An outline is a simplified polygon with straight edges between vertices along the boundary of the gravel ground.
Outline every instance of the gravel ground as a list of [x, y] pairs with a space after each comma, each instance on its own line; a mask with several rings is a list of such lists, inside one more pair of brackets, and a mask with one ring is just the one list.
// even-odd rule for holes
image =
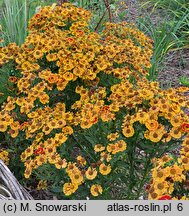
[[187, 50], [185, 50], [180, 56], [180, 52], [170, 53], [168, 55], [169, 60], [171, 58], [165, 65], [165, 68], [159, 73], [158, 80], [162, 85], [162, 86], [169, 87], [176, 87], [180, 86], [179, 79], [179, 77], [183, 76], [183, 75], [189, 78], [189, 49]]

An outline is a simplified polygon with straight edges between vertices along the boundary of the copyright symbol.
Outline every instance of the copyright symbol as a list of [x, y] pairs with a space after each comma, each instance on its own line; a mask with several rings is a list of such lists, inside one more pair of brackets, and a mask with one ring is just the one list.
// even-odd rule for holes
[[15, 214], [16, 210], [16, 204], [15, 203], [11, 204], [7, 204], [5, 203], [3, 208], [5, 213], [10, 212], [14, 212]]

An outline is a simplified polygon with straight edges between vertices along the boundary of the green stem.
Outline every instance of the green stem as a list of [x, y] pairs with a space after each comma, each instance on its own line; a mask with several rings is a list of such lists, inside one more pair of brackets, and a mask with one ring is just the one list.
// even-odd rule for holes
[[105, 16], [107, 11], [107, 8], [106, 8], [102, 16], [94, 30], [97, 32], [98, 28], [99, 28], [101, 23]]
[[131, 144], [130, 144], [131, 146], [128, 153], [128, 157], [130, 165], [129, 168], [130, 166], [129, 171], [129, 179], [130, 179], [129, 181], [128, 196], [127, 196], [128, 198], [129, 200], [132, 193], [135, 182], [134, 180], [134, 184], [132, 183], [135, 178], [134, 174], [135, 172], [135, 168], [134, 164], [135, 160], [136, 146], [136, 142], [138, 138], [139, 134], [139, 133], [140, 132], [136, 133], [135, 138]]
[[82, 146], [84, 145], [81, 145], [77, 138], [73, 133], [72, 136], [73, 138], [82, 150], [87, 153], [88, 156], [89, 154], [90, 158], [92, 158], [95, 163], [95, 158]]
[[153, 158], [155, 156], [156, 152], [155, 150], [152, 154], [153, 155], [147, 156], [148, 160], [146, 162], [145, 171], [144, 169], [144, 174], [141, 181], [140, 182], [138, 189], [137, 198], [139, 198], [141, 191], [144, 185], [145, 179], [146, 181], [146, 176], [149, 172], [151, 169], [151, 158]]

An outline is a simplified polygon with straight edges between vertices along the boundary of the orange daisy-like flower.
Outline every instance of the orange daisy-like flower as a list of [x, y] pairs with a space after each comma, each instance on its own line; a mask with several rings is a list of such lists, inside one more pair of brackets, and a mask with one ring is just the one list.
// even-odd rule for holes
[[78, 184], [74, 183], [65, 183], [63, 187], [63, 191], [66, 196], [69, 196], [75, 192], [78, 188]]
[[10, 129], [8, 132], [12, 138], [16, 138], [18, 136], [19, 132], [20, 131], [16, 130]]
[[46, 57], [46, 58], [49, 62], [57, 60], [57, 56], [56, 53], [49, 53]]
[[55, 154], [56, 150], [55, 146], [53, 145], [48, 145], [46, 148], [45, 153], [49, 156]]
[[183, 182], [181, 181], [185, 180], [185, 175], [183, 175], [183, 167], [179, 166], [176, 164], [172, 165], [174, 166], [168, 167], [167, 168], [167, 169], [169, 173], [169, 177], [170, 177], [174, 180], [172, 181]]
[[61, 144], [65, 142], [67, 142], [65, 141], [69, 138], [65, 135], [63, 134], [65, 133], [58, 133], [56, 134], [54, 139], [60, 143]]
[[189, 146], [189, 136], [187, 136], [183, 141], [182, 146]]
[[44, 53], [40, 50], [35, 50], [33, 54], [33, 56], [37, 59], [38, 59], [42, 58], [43, 54]]
[[160, 170], [162, 169], [159, 170], [155, 169], [154, 171], [153, 169], [152, 175], [153, 179], [156, 179], [156, 181], [161, 182], [163, 182], [169, 175], [168, 170], [166, 169]]
[[106, 148], [109, 153], [116, 154], [117, 150], [116, 148], [116, 144], [109, 144]]
[[82, 120], [80, 125], [82, 129], [86, 129], [91, 127], [92, 125], [92, 124], [89, 120], [83, 119], [85, 120]]
[[95, 168], [93, 168], [89, 167], [87, 171], [86, 170], [85, 175], [88, 180], [92, 180], [97, 176], [97, 172]]
[[165, 133], [162, 138], [162, 142], [169, 142], [171, 139], [172, 138], [170, 134], [169, 133]]
[[40, 166], [48, 161], [47, 160], [47, 159], [45, 155], [40, 155], [36, 157], [36, 161], [38, 166]]
[[5, 132], [7, 129], [7, 124], [3, 122], [0, 122], [0, 132]]
[[49, 102], [49, 98], [48, 94], [44, 93], [40, 95], [39, 98], [39, 99], [42, 104], [45, 104]]
[[27, 158], [27, 155], [24, 151], [20, 156], [21, 161], [24, 162], [25, 162]]
[[123, 135], [126, 137], [132, 137], [133, 136], [135, 132], [133, 127], [131, 126], [127, 127], [124, 127], [122, 131]]
[[116, 146], [117, 152], [121, 152], [126, 150], [127, 146], [126, 142], [124, 140], [120, 140], [116, 142]]
[[73, 80], [74, 77], [72, 73], [68, 72], [66, 72], [63, 76], [63, 77], [66, 81], [70, 81]]
[[43, 190], [47, 188], [47, 181], [45, 180], [41, 180], [38, 182], [37, 189], [38, 190]]
[[59, 154], [55, 153], [54, 154], [48, 155], [48, 161], [50, 164], [54, 164], [57, 163], [60, 158]]
[[152, 142], [156, 142], [156, 143], [160, 141], [163, 135], [164, 134], [157, 130], [155, 131], [150, 131], [148, 135], [148, 139], [152, 141]]
[[86, 162], [85, 158], [79, 155], [77, 158], [77, 163], [81, 166], [87, 165], [85, 164], [88, 162]]
[[170, 134], [173, 138], [177, 139], [181, 138], [182, 134], [181, 130], [179, 130], [179, 127], [174, 127], [170, 130]]
[[184, 169], [184, 170], [188, 171], [189, 169], [189, 158], [184, 156], [185, 155], [181, 156], [182, 157], [178, 159], [178, 162], [182, 164], [182, 166]]
[[69, 162], [67, 166], [66, 171], [68, 173], [72, 173], [76, 171], [77, 171], [78, 168], [77, 168], [75, 163], [73, 163]]
[[58, 81], [58, 77], [54, 74], [51, 74], [48, 78], [48, 82], [52, 84], [57, 82]]
[[15, 83], [16, 83], [18, 79], [16, 78], [18, 77], [13, 76], [12, 75], [9, 79], [10, 82]]
[[55, 163], [55, 167], [58, 169], [61, 169], [66, 167], [67, 165], [67, 163], [65, 159], [60, 159]]
[[157, 121], [155, 120], [148, 120], [150, 121], [146, 121], [145, 124], [145, 125], [148, 129], [148, 130], [152, 131], [150, 130], [156, 130], [157, 129], [159, 125]]
[[0, 149], [0, 158], [7, 166], [9, 162], [9, 153], [7, 151]]
[[24, 122], [20, 125], [19, 129], [22, 130], [23, 130], [27, 127], [28, 123], [29, 122]]
[[100, 196], [98, 195], [102, 194], [103, 190], [101, 186], [102, 185], [94, 184], [96, 185], [92, 185], [90, 189], [91, 194], [96, 197], [96, 196]]
[[103, 106], [101, 110], [104, 111], [109, 110], [109, 106], [108, 105], [104, 105], [106, 106]]
[[70, 135], [73, 134], [73, 128], [69, 126], [65, 126], [67, 127], [62, 128], [62, 132], [66, 135]]
[[108, 175], [111, 171], [111, 167], [109, 164], [108, 166], [102, 163], [99, 168], [99, 172], [103, 175]]
[[189, 123], [183, 123], [181, 126], [180, 130], [183, 132], [189, 132]]
[[96, 152], [100, 152], [104, 150], [106, 148], [104, 146], [100, 144], [96, 144], [94, 147], [94, 151]]
[[78, 170], [72, 173], [69, 173], [69, 176], [72, 182], [78, 184], [78, 185], [82, 184], [84, 179], [83, 180], [83, 176], [82, 173]]
[[107, 138], [109, 141], [113, 141], [117, 139], [119, 136], [120, 135], [116, 132], [117, 133], [112, 133], [107, 136]]
[[40, 148], [36, 149], [34, 153], [38, 155], [40, 154], [44, 154], [45, 152], [44, 148]]
[[31, 168], [27, 168], [24, 173], [24, 176], [25, 178], [29, 178], [32, 172], [32, 169]]

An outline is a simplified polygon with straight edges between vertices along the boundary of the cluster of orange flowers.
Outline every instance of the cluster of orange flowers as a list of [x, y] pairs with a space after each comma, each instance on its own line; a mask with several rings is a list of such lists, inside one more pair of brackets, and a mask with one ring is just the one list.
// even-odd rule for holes
[[152, 55], [152, 48], [153, 48], [151, 39], [147, 37], [133, 25], [125, 22], [116, 24], [110, 23], [106, 24], [106, 29], [104, 30], [103, 35], [105, 38], [103, 42], [105, 53], [106, 56], [114, 61], [112, 67], [104, 68], [106, 74], [112, 74], [116, 77], [121, 78], [127, 78], [132, 75], [136, 78], [139, 78], [144, 75], [147, 75], [149, 67], [151, 67], [150, 58]]
[[11, 43], [6, 47], [0, 47], [0, 67], [4, 64], [8, 62], [12, 59], [14, 59], [17, 54], [19, 50], [19, 46], [18, 48], [15, 43]]
[[[138, 122], [146, 127], [146, 130], [144, 134], [144, 137], [149, 140], [156, 143], [161, 141], [168, 142], [172, 139], [179, 139], [189, 130], [185, 127], [189, 121], [189, 116], [183, 111], [189, 108], [189, 102], [187, 98], [184, 93], [189, 88], [183, 88], [163, 90], [160, 88], [157, 82], [149, 82], [145, 77], [140, 81], [139, 81], [134, 85], [128, 81], [124, 80], [119, 84], [117, 84], [111, 87], [112, 92], [109, 98], [112, 102], [112, 107], [114, 104], [115, 111], [119, 111], [121, 108], [125, 108], [130, 111], [130, 113], [134, 110], [133, 114], [129, 114], [125, 115], [122, 127], [122, 132], [125, 137], [132, 137], [135, 132], [133, 126], [135, 122]], [[169, 124], [163, 125], [166, 122], [162, 120], [168, 120]]]
[[[65, 2], [62, 6], [50, 7], [45, 7], [29, 21], [29, 34], [22, 46], [18, 47], [13, 44], [0, 49], [0, 66], [11, 60], [15, 62], [17, 73], [9, 79], [17, 85], [17, 95], [13, 97], [8, 97], [7, 102], [3, 104], [0, 114], [0, 132], [7, 132], [13, 138], [24, 135], [29, 144], [28, 148], [21, 154], [21, 160], [26, 167], [24, 177], [29, 178], [33, 170], [46, 163], [52, 164], [58, 169], [65, 169], [70, 181], [64, 184], [63, 191], [66, 195], [71, 195], [85, 182], [97, 178], [97, 174], [108, 175], [112, 169], [110, 162], [115, 155], [127, 149], [126, 139], [135, 135], [134, 123], [138, 122], [147, 128], [142, 137], [152, 142], [168, 142], [172, 139], [180, 139], [188, 130], [187, 126], [189, 119], [184, 112], [184, 108], [189, 108], [189, 103], [184, 93], [187, 89], [182, 88], [165, 90], [161, 90], [157, 82], [150, 82], [143, 76], [147, 75], [152, 53], [152, 41], [133, 26], [126, 23], [108, 24], [102, 35], [96, 33], [89, 30], [88, 23], [91, 15], [88, 11], [74, 6]], [[107, 135], [108, 145], [102, 143], [94, 145], [94, 153], [97, 158], [96, 163], [88, 164], [86, 159], [82, 155], [78, 155], [75, 162], [69, 162], [58, 153], [58, 148], [66, 144], [66, 142], [74, 133], [75, 128], [88, 129], [100, 121], [107, 122], [116, 120], [116, 116], [122, 108], [127, 110], [122, 123], [122, 138], [117, 132]], [[119, 80], [119, 83], [105, 87], [100, 85], [102, 72]], [[68, 97], [72, 97], [63, 91], [69, 88], [75, 88], [75, 93], [81, 99], [74, 101], [69, 111], [66, 102]], [[91, 194], [95, 197], [103, 193], [102, 185], [94, 183], [90, 187]], [[61, 94], [61, 100], [52, 101], [52, 97], [57, 94]], [[132, 76], [136, 78], [136, 83], [132, 84], [129, 80]], [[164, 121], [169, 121], [168, 127], [164, 126]], [[77, 83], [76, 89], [73, 84]]]
[[72, 105], [72, 109], [78, 110], [75, 114], [74, 122], [74, 126], [80, 124], [81, 128], [86, 129], [86, 128], [90, 128], [93, 124], [97, 123], [99, 119], [103, 119], [101, 120], [105, 122], [108, 121], [113, 120], [115, 119], [115, 115], [111, 112], [111, 105], [110, 107], [106, 105], [105, 104], [106, 92], [106, 88], [100, 87], [94, 90], [95, 89], [86, 89], [82, 87], [84, 86], [80, 86], [76, 87], [76, 93], [80, 94], [80, 100], [77, 101]]
[[[73, 163], [69, 162], [66, 169], [66, 173], [67, 173], [71, 181], [70, 183], [65, 183], [63, 189], [65, 195], [70, 195], [76, 191], [80, 185], [84, 183], [85, 182], [89, 181], [89, 182], [97, 178], [98, 174], [104, 176], [108, 175], [111, 172], [112, 168], [110, 164], [110, 162], [114, 155], [115, 155], [120, 152], [124, 152], [125, 151], [127, 146], [124, 140], [117, 140], [119, 136], [115, 133], [113, 133], [108, 135], [107, 139], [112, 141], [116, 141], [113, 143], [109, 143], [106, 147], [102, 144], [97, 144], [93, 147], [95, 152], [100, 154], [99, 160], [95, 163], [92, 163], [92, 164], [88, 166], [87, 162], [84, 157], [83, 158], [80, 154], [77, 158], [77, 163]], [[90, 188], [90, 191], [93, 196], [98, 196], [98, 195], [102, 194], [103, 189], [101, 185], [99, 184], [92, 184]]]
[[155, 166], [152, 171], [152, 178], [151, 183], [147, 188], [148, 193], [149, 195], [149, 199], [160, 199], [163, 197], [167, 197], [174, 200], [174, 199], [178, 200], [179, 199], [184, 200], [189, 199], [188, 195], [189, 183], [188, 174], [187, 174], [189, 170], [189, 136], [187, 135], [184, 139], [182, 144], [182, 148], [180, 150], [180, 156], [176, 159], [170, 155], [166, 155], [159, 159], [154, 159], [154, 166]]

